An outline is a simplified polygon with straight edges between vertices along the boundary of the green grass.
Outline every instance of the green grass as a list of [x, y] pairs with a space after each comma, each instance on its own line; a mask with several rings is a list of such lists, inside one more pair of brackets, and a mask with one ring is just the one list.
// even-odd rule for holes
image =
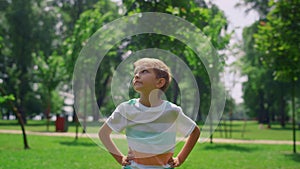
[[87, 138], [81, 138], [75, 142], [74, 138], [66, 137], [60, 137], [40, 136], [28, 135], [28, 139], [31, 149], [27, 150], [23, 150], [22, 135], [6, 134], [0, 134], [0, 142], [1, 146], [0, 151], [0, 168], [3, 169], [43, 169], [41, 168], [53, 169], [84, 168], [88, 169], [111, 168], [118, 168], [117, 163], [114, 163], [112, 157], [105, 151], [96, 146], [94, 142]]
[[[286, 128], [281, 128], [280, 124], [276, 123], [272, 124], [272, 129], [267, 129], [265, 125], [263, 129], [261, 129], [256, 121], [247, 121], [246, 123], [243, 121], [233, 121], [232, 126], [232, 130], [231, 137], [229, 132], [230, 126], [230, 122], [226, 120], [226, 125], [222, 120], [221, 124], [216, 130], [213, 136], [216, 138], [230, 138], [236, 139], [257, 140], [292, 140], [292, 128], [291, 124], [287, 124]], [[43, 132], [47, 131], [46, 125], [46, 121], [37, 121], [29, 120], [25, 128], [28, 131], [36, 131]], [[16, 120], [0, 120], [0, 129], [20, 130], [20, 126]], [[76, 128], [74, 123], [68, 122], [68, 132], [75, 132]], [[51, 121], [50, 124], [49, 131], [54, 133], [55, 129], [55, 122]], [[94, 130], [96, 132], [99, 130], [100, 124], [99, 127], [94, 125], [94, 127], [88, 127], [88, 131]], [[300, 138], [300, 131], [297, 125], [296, 138]], [[245, 126], [245, 131], [243, 137], [242, 135], [244, 124]], [[79, 128], [79, 132], [83, 132], [81, 126]], [[225, 125], [227, 131], [225, 133]], [[90, 124], [87, 125], [91, 126]]]
[[[22, 135], [14, 134], [0, 134], [0, 169], [33, 169], [37, 168], [58, 169], [78, 168], [83, 169], [108, 169], [120, 168], [108, 152], [97, 146], [90, 138], [80, 138], [76, 142], [73, 137], [58, 137], [27, 135], [31, 150], [23, 150]], [[214, 169], [216, 168], [229, 169], [298, 169], [300, 165], [300, 153], [292, 154], [292, 145], [269, 145], [247, 144], [213, 144], [206, 143], [202, 144], [197, 144], [195, 148], [185, 163], [178, 169]], [[254, 140], [292, 140], [292, 131], [290, 123], [283, 129], [279, 124], [273, 123], [271, 129], [267, 129], [265, 125], [262, 130], [256, 121], [247, 121], [245, 129], [244, 137], [241, 136], [245, 122], [241, 121], [233, 121], [231, 137], [229, 131], [229, 120], [226, 123], [227, 134], [227, 138]], [[29, 120], [26, 126], [26, 131], [37, 131], [42, 132], [46, 131], [46, 121], [35, 121]], [[0, 129], [21, 130], [16, 120], [10, 121], [4, 120], [0, 120]], [[219, 127], [214, 134], [214, 138], [225, 138], [225, 126], [224, 123]], [[125, 140], [116, 140], [118, 145], [123, 145], [123, 151], [127, 149]], [[69, 123], [68, 132], [75, 132], [75, 123]], [[55, 132], [55, 123], [51, 121], [49, 131]], [[300, 140], [300, 132], [297, 127], [297, 140]], [[175, 152], [178, 152], [182, 144], [179, 144]], [[297, 144], [297, 151], [300, 152], [300, 146]], [[79, 127], [79, 133], [83, 129]]]
[[[38, 120], [40, 121], [34, 120], [28, 120], [26, 126], [25, 124], [25, 129], [28, 131], [36, 131], [43, 132], [47, 131], [47, 129], [46, 124], [47, 124], [46, 120]], [[20, 130], [21, 129], [19, 124], [17, 120], [0, 120], [0, 129], [16, 130]], [[76, 128], [74, 127], [76, 126], [75, 123], [69, 122], [68, 125], [68, 132], [75, 132]], [[51, 132], [55, 131], [55, 123], [54, 121], [50, 121], [49, 130]], [[82, 131], [81, 127], [78, 127], [81, 129], [78, 131]]]
[[294, 169], [299, 168], [300, 154], [291, 154], [291, 146], [283, 145], [265, 145], [235, 144], [211, 144], [207, 143], [205, 144], [201, 144], [196, 147], [191, 154], [187, 162], [182, 168], [191, 169], [214, 169], [218, 168], [227, 169]]
[[[237, 139], [256, 140], [292, 140], [292, 126], [291, 124], [287, 124], [285, 128], [282, 128], [280, 124], [276, 123], [271, 124], [271, 128], [269, 130], [265, 124], [262, 129], [256, 121], [233, 121], [232, 125], [232, 129], [231, 138]], [[214, 134], [214, 137], [219, 138], [225, 138], [227, 133], [227, 139], [228, 138], [230, 138], [230, 131], [229, 133], [230, 126], [230, 122], [226, 120], [225, 126], [223, 120], [222, 121]], [[299, 138], [300, 141], [300, 131], [297, 125], [296, 132], [296, 138]], [[243, 136], [242, 136], [244, 125], [245, 127], [245, 131]], [[226, 134], [225, 132], [225, 127], [226, 127], [227, 132]]]
[[[27, 150], [23, 150], [22, 136], [18, 134], [0, 134], [0, 169], [40, 169], [44, 168], [51, 169], [119, 169], [121, 168], [113, 159], [109, 153], [97, 146], [94, 142], [87, 138], [80, 138], [76, 141], [71, 137], [59, 137], [28, 135], [28, 139], [31, 149]], [[203, 144], [198, 143], [187, 160], [179, 169], [214, 169], [218, 168], [227, 169], [298, 169], [300, 164], [300, 154], [293, 154], [290, 145], [268, 145], [246, 144], [211, 144], [207, 143]], [[175, 152], [178, 152], [182, 145], [182, 143], [177, 146]], [[126, 145], [122, 140], [116, 140], [121, 144]], [[300, 151], [300, 145], [296, 148]]]

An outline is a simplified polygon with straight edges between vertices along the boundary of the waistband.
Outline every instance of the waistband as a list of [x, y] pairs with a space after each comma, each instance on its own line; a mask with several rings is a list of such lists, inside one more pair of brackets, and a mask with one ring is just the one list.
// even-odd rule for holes
[[122, 169], [173, 169], [175, 168], [170, 168], [170, 165], [168, 164], [162, 166], [148, 165], [139, 164], [133, 161], [131, 161], [131, 165], [123, 166]]

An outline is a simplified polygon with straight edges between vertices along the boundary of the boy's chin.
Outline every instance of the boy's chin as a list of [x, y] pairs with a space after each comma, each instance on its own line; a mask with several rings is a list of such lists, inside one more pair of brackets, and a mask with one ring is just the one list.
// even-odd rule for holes
[[133, 88], [135, 92], [139, 93], [143, 92], [138, 88]]

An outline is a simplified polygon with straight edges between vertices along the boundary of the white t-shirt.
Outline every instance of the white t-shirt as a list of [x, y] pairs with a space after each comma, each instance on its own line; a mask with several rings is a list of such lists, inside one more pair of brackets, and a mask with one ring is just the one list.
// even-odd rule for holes
[[160, 105], [156, 107], [147, 107], [141, 104], [138, 99], [133, 99], [126, 102], [121, 103], [107, 120], [106, 123], [113, 131], [120, 132], [126, 129], [126, 135], [129, 147], [133, 150], [138, 152], [154, 154], [160, 154], [168, 152], [173, 152], [176, 142], [176, 135], [186, 137], [190, 135], [196, 125], [195, 122], [185, 115], [180, 107], [170, 102], [165, 101]]

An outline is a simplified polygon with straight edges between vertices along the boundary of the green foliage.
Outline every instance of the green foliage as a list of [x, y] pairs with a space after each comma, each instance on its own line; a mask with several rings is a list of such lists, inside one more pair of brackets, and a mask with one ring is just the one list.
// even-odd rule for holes
[[[50, 1], [42, 0], [34, 1], [30, 0], [26, 1], [18, 0], [9, 1], [5, 0], [3, 4], [0, 8], [0, 56], [0, 78], [3, 82], [4, 89], [15, 96], [15, 104], [23, 110], [36, 113], [51, 103], [53, 111], [60, 111], [54, 107], [62, 104], [58, 98], [56, 90], [61, 90], [61, 85], [65, 84], [70, 86], [69, 81], [71, 81], [75, 63], [79, 54], [81, 49], [87, 44], [90, 36], [94, 34], [97, 30], [106, 24], [120, 17], [119, 12], [120, 7], [115, 3], [108, 0], [91, 0], [87, 1], [81, 0], [68, 1], [62, 0], [56, 0]], [[105, 103], [108, 105], [104, 111], [114, 108], [108, 97], [110, 93], [109, 86], [113, 71], [122, 60], [120, 56], [129, 50], [135, 51], [146, 48], [155, 47], [168, 50], [181, 57], [188, 65], [192, 70], [198, 82], [201, 92], [201, 97], [204, 108], [200, 111], [208, 112], [210, 96], [210, 85], [209, 78], [202, 63], [192, 50], [181, 42], [173, 38], [153, 35], [139, 35], [141, 36], [132, 37], [117, 44], [109, 51], [99, 66], [99, 68], [95, 82], [97, 87], [95, 92], [97, 96], [97, 102], [100, 107]], [[211, 42], [217, 50], [224, 49], [228, 43], [230, 38], [230, 34], [225, 34], [227, 26], [227, 21], [223, 13], [214, 5], [209, 7], [203, 0], [191, 1], [177, 1], [173, 0], [159, 1], [149, 1], [140, 0], [136, 1], [124, 1], [123, 4], [128, 10], [127, 15], [140, 12], [154, 11], [168, 13], [183, 18], [192, 23], [203, 31], [209, 38]], [[215, 68], [222, 72], [222, 66]], [[123, 42], [130, 42], [124, 47]], [[215, 62], [224, 62], [220, 59]], [[56, 101], [60, 103], [52, 104]]]
[[[247, 113], [252, 117], [258, 117], [259, 122], [265, 122], [269, 123], [271, 119], [275, 120], [274, 116], [276, 115], [280, 117], [284, 121], [286, 117], [287, 111], [287, 101], [286, 96], [288, 84], [280, 82], [274, 81], [273, 74], [273, 70], [265, 67], [262, 62], [262, 56], [263, 54], [254, 48], [255, 44], [253, 36], [257, 31], [257, 26], [259, 23], [258, 21], [251, 26], [244, 29], [243, 34], [244, 45], [243, 49], [245, 52], [244, 58], [241, 58], [242, 66], [242, 73], [248, 77], [247, 81], [243, 83], [244, 100], [249, 112]], [[274, 90], [269, 90], [271, 88]]]
[[174, 0], [160, 1], [152, 1], [154, 0], [147, 1], [141, 0], [139, 1], [123, 1], [128, 10], [126, 14], [133, 14], [139, 12], [161, 12], [171, 14], [175, 16], [178, 16], [184, 19], [193, 24], [203, 31], [204, 34], [210, 38], [211, 42], [216, 49], [224, 49], [229, 42], [230, 34], [224, 34], [221, 32], [227, 30], [227, 21], [225, 17], [223, 12], [216, 7], [218, 6], [213, 5], [209, 8], [206, 4], [206, 2], [202, 0], [198, 1], [178, 1]]
[[293, 128], [293, 152], [296, 153], [296, 145], [295, 141], [296, 139], [295, 132], [296, 128], [295, 123], [296, 106], [295, 102], [296, 94], [295, 90], [297, 80], [299, 83], [300, 73], [300, 59], [299, 46], [300, 42], [299, 38], [300, 32], [300, 10], [299, 12], [300, 1], [288, 0], [281, 0], [277, 1], [271, 1], [270, 6], [271, 4], [273, 8], [267, 16], [267, 21], [260, 24], [258, 32], [255, 36], [257, 48], [264, 53], [263, 61], [264, 65], [274, 70], [274, 79], [283, 82], [288, 82], [292, 84], [290, 93], [291, 101]]
[[44, 112], [47, 114], [49, 114], [51, 110], [53, 113], [57, 113], [61, 111], [61, 107], [59, 108], [57, 107], [63, 105], [62, 97], [61, 99], [57, 94], [54, 98], [52, 94], [57, 93], [59, 92], [55, 91], [59, 85], [60, 84], [66, 80], [67, 76], [65, 66], [65, 60], [54, 52], [53, 54], [49, 56], [45, 56], [44, 52], [42, 51], [37, 52], [39, 53], [33, 53], [32, 55], [35, 66], [34, 64], [33, 74], [35, 79], [35, 81], [33, 85], [37, 86], [34, 89], [36, 93], [35, 96], [39, 98], [40, 102], [43, 106], [43, 107], [44, 108], [37, 113]]
[[28, 92], [25, 97], [24, 100], [24, 104], [25, 110], [28, 116], [36, 115], [39, 114], [44, 111], [45, 108], [43, 103], [41, 99], [40, 100], [40, 95], [37, 94], [39, 93], [29, 92]]
[[[36, 53], [42, 53], [40, 60], [46, 60], [51, 54], [57, 46], [59, 39], [58, 32], [59, 26], [58, 28], [59, 19], [57, 11], [53, 10], [46, 1], [41, 0], [37, 1], [25, 1], [15, 0], [6, 4], [5, 10], [0, 13], [2, 19], [0, 29], [1, 33], [3, 32], [5, 36], [3, 36], [3, 42], [1, 46], [1, 57], [3, 60], [4, 65], [1, 69], [1, 80], [3, 78], [4, 88], [8, 93], [12, 93], [16, 98], [15, 102], [16, 106], [25, 118], [25, 113], [39, 113], [41, 109], [41, 103], [39, 94], [35, 93], [35, 85], [43, 80], [38, 78], [51, 79], [48, 73], [38, 77], [34, 69], [36, 63], [33, 56], [39, 57]], [[44, 85], [53, 85], [47, 81]]]
[[[210, 7], [203, 1], [178, 1], [174, 0], [160, 1], [149, 0], [151, 1], [138, 0], [140, 1], [123, 1], [127, 9], [127, 15], [130, 15], [141, 12], [159, 12], [171, 14], [182, 18], [198, 27], [208, 38], [208, 39], [216, 50], [224, 49], [228, 43], [230, 38], [230, 34], [226, 34], [227, 22], [223, 12], [213, 5]], [[143, 34], [132, 37], [127, 40], [128, 44], [123, 50], [126, 50], [134, 52], [142, 49], [153, 48], [157, 48], [169, 51], [178, 56], [186, 63], [193, 73], [196, 79], [201, 95], [201, 105], [199, 115], [203, 114], [205, 115], [209, 111], [210, 101], [210, 81], [206, 69], [198, 56], [184, 43], [174, 38], [161, 35], [149, 34]], [[167, 97], [171, 99], [172, 102], [179, 103], [176, 99], [178, 95], [176, 93], [176, 85], [171, 85], [170, 88], [172, 92], [167, 92]], [[210, 60], [210, 63], [222, 63], [224, 62], [221, 57], [216, 60]], [[219, 67], [213, 68], [219, 72], [223, 70], [222, 64], [218, 64]], [[180, 25], [174, 25], [174, 27], [180, 28]], [[171, 67], [172, 62], [168, 62], [169, 66]], [[176, 77], [176, 70], [173, 70]], [[202, 51], [209, 50], [205, 48]], [[218, 78], [218, 75], [214, 76]]]
[[299, 25], [300, 21], [300, 14], [299, 10], [300, 2], [298, 1], [287, 1], [279, 0], [281, 1], [270, 3], [274, 7], [267, 16], [267, 21], [261, 21], [258, 27], [258, 33], [254, 35], [257, 49], [263, 52], [264, 54], [262, 58], [262, 61], [264, 65], [274, 70], [274, 74], [275, 80], [283, 81], [288, 82], [297, 81], [299, 78], [300, 70], [299, 66], [300, 62], [299, 43], [300, 27]]
[[71, 36], [66, 39], [63, 44], [65, 53], [67, 69], [71, 79], [76, 60], [82, 48], [86, 44], [90, 37], [91, 36], [99, 29], [107, 23], [118, 17], [118, 14], [117, 7], [112, 4], [113, 3], [107, 0], [106, 0], [104, 1], [99, 1], [99, 2], [95, 4], [93, 8], [85, 11], [81, 14], [79, 19], [77, 20], [73, 31]]
[[8, 100], [13, 101], [15, 100], [15, 98], [11, 93], [10, 95], [0, 96], [0, 104], [3, 103], [7, 102]]
[[4, 48], [3, 47], [3, 43], [2, 45], [3, 41], [3, 39], [0, 35], [0, 49]]
[[33, 72], [37, 79], [36, 82], [38, 82], [42, 85], [45, 86], [46, 89], [50, 91], [54, 90], [59, 84], [61, 82], [66, 79], [65, 61], [60, 55], [59, 57], [56, 53], [52, 53], [54, 54], [47, 57], [46, 57], [42, 51], [41, 50], [38, 54], [34, 53], [32, 56], [35, 64]]
[[[284, 125], [284, 120], [286, 120], [286, 118], [288, 110], [287, 101], [288, 103], [287, 97], [289, 94], [289, 89], [291, 86], [290, 84], [285, 82], [281, 82], [274, 80], [274, 71], [272, 68], [268, 68], [264, 66], [263, 55], [262, 53], [254, 49], [255, 52], [258, 60], [259, 60], [259, 64], [255, 64], [251, 66], [256, 66], [256, 71], [253, 71], [249, 83], [252, 83], [256, 84], [257, 88], [252, 91], [259, 91], [257, 92], [263, 93], [263, 99], [261, 104], [262, 106], [266, 110], [262, 111], [263, 110], [259, 109], [256, 110], [262, 110], [258, 112], [269, 112], [272, 114], [267, 116], [271, 116], [274, 121], [274, 115], [278, 115], [282, 121], [283, 127]], [[249, 97], [248, 100], [258, 100], [256, 99], [252, 99], [256, 97], [255, 96], [251, 97], [253, 98]], [[255, 105], [254, 101], [251, 102], [253, 102], [252, 106], [254, 107]], [[271, 88], [274, 90], [269, 90], [269, 88]], [[253, 43], [252, 41], [252, 45], [256, 45]], [[255, 94], [259, 95], [259, 93]]]
[[[31, 45], [34, 45], [29, 40], [32, 34], [31, 30], [33, 26], [31, 21], [29, 17], [32, 13], [31, 6], [32, 2], [30, 1], [25, 2], [21, 1], [12, 1], [6, 9], [4, 21], [5, 25], [1, 28], [4, 29], [8, 36], [5, 36], [4, 43], [8, 44], [12, 47], [9, 49], [10, 57], [5, 56], [5, 60], [7, 64], [8, 68], [4, 72], [7, 76], [9, 72], [9, 69], [13, 67], [12, 71], [17, 72], [9, 75], [13, 77], [8, 77], [10, 78], [18, 80], [18, 83], [11, 83], [7, 86], [10, 88], [9, 93], [13, 93], [21, 101], [21, 105], [24, 97], [25, 97], [25, 93], [29, 91], [28, 79], [29, 73], [27, 68], [31, 66], [31, 61], [30, 54], [32, 50]], [[8, 79], [4, 79], [4, 83], [6, 83]], [[10, 87], [15, 87], [11, 89]]]
[[64, 102], [63, 98], [59, 95], [59, 91], [57, 90], [55, 90], [51, 92], [51, 105], [52, 105], [51, 109], [51, 113], [54, 114], [58, 114], [63, 113], [62, 106], [63, 108]]
[[[56, 90], [59, 85], [67, 79], [66, 74], [67, 61], [75, 62], [76, 58], [73, 60], [67, 60], [62, 45], [64, 39], [73, 29], [75, 21], [79, 18], [79, 16], [84, 10], [89, 9], [96, 3], [96, 0], [84, 1], [80, 0], [70, 1], [59, 0], [49, 1], [42, 0], [34, 1], [27, 1], [15, 0], [10, 2], [5, 0], [3, 6], [1, 3], [0, 20], [1, 23], [0, 30], [1, 35], [0, 40], [0, 52], [1, 56], [0, 71], [0, 78], [3, 82], [3, 86], [7, 93], [13, 93], [16, 97], [15, 101], [18, 107], [28, 113], [39, 111], [42, 104], [47, 105], [51, 101], [53, 90]], [[109, 9], [108, 1], [102, 1], [97, 4], [105, 10], [101, 11], [106, 14]], [[88, 24], [93, 25], [90, 21]]]
[[[104, 1], [100, 1], [95, 4], [92, 9], [87, 10], [82, 13], [79, 18], [76, 22], [73, 33], [70, 37], [65, 40], [64, 45], [64, 50], [66, 54], [66, 67], [69, 75], [69, 79], [73, 78], [72, 77], [75, 64], [81, 50], [87, 43], [90, 37], [99, 29], [107, 23], [119, 17], [118, 13], [118, 9], [116, 5], [108, 0]], [[120, 61], [120, 55], [116, 52], [117, 48], [114, 48], [108, 53], [99, 66], [95, 83], [96, 87], [97, 99], [98, 106], [101, 107], [105, 98], [108, 94], [109, 89], [108, 87], [109, 81], [112, 75], [112, 71]], [[86, 59], [85, 62], [93, 62], [93, 61]], [[91, 103], [90, 98], [85, 98], [89, 100], [86, 102]], [[92, 110], [86, 110], [84, 111], [95, 112]], [[95, 107], [93, 106], [87, 106], [90, 107]], [[91, 86], [88, 87], [91, 88]]]
[[251, 27], [244, 29], [243, 33], [245, 57], [242, 58], [243, 68], [243, 73], [248, 76], [248, 81], [243, 84], [244, 97], [245, 103], [252, 115], [257, 115], [261, 119], [275, 120], [274, 115], [278, 115], [282, 125], [284, 127], [288, 114], [289, 108], [287, 104], [293, 94], [291, 94], [290, 89], [299, 77], [299, 52], [297, 52], [299, 41], [299, 18], [297, 10], [298, 10], [299, 3], [295, 1], [268, 1], [264, 2], [252, 0], [245, 0], [246, 4], [254, 5], [253, 9], [259, 11], [257, 4], [262, 4], [267, 3], [269, 9], [265, 8], [266, 6], [262, 6], [267, 13], [261, 14], [261, 20], [255, 23]]

